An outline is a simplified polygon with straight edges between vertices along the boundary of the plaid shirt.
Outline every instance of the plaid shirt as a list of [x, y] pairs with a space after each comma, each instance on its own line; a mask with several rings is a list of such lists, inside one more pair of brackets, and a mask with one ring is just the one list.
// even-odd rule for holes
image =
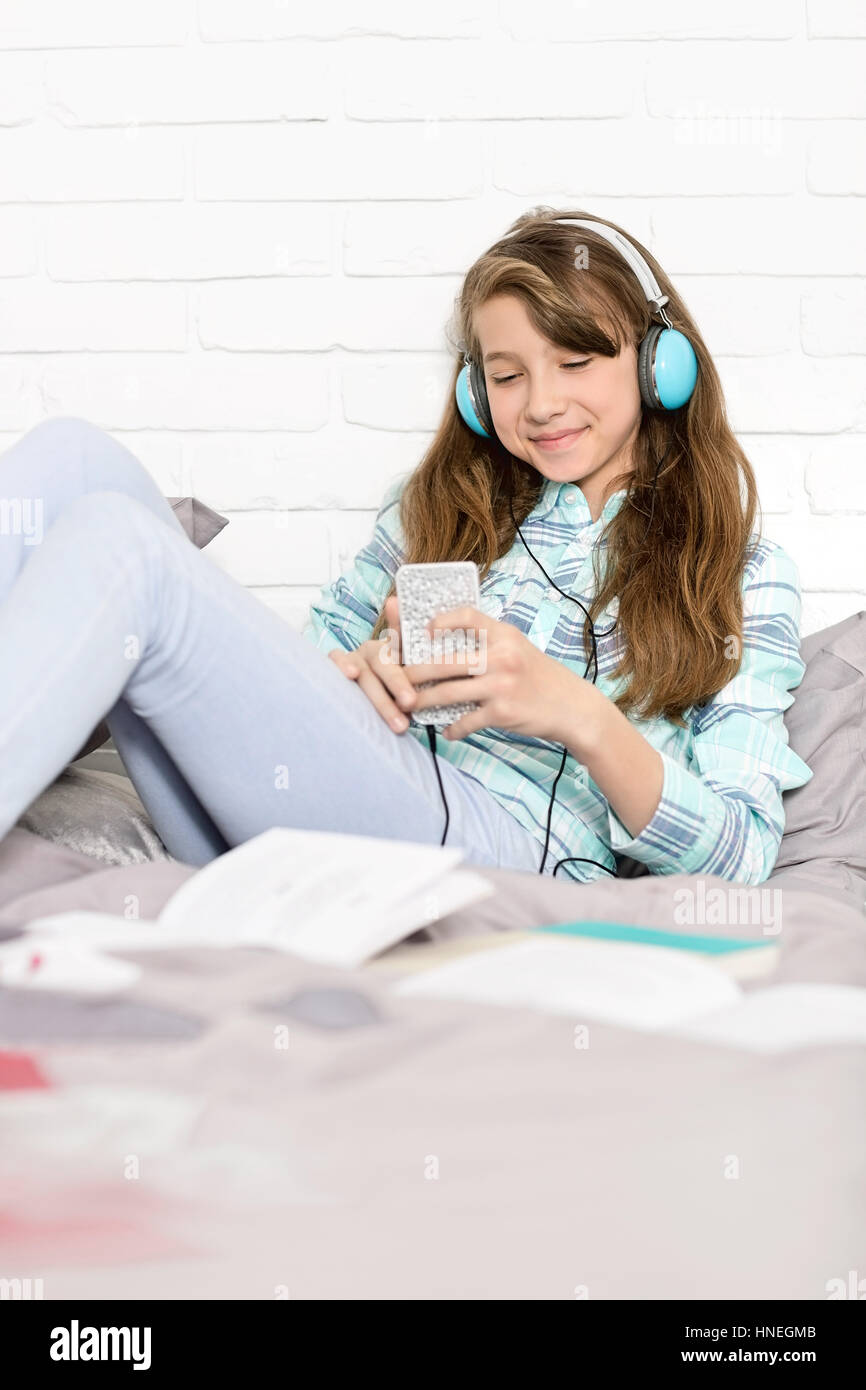
[[[743, 579], [744, 606], [743, 657], [739, 672], [707, 703], [684, 712], [685, 730], [665, 719], [628, 718], [661, 755], [665, 777], [658, 807], [642, 832], [633, 838], [582, 764], [569, 755], [556, 790], [545, 873], [567, 856], [583, 856], [617, 868], [616, 856], [628, 856], [656, 874], [705, 873], [746, 885], [764, 882], [775, 865], [784, 828], [782, 791], [805, 784], [814, 773], [790, 747], [783, 717], [806, 668], [799, 654], [800, 587], [797, 567], [780, 545], [755, 537]], [[551, 791], [562, 757], [562, 745], [489, 726], [453, 742], [440, 740], [436, 752], [484, 786], [538, 841], [541, 863]], [[396, 569], [406, 558], [397, 502], [405, 477], [387, 489], [371, 538], [346, 572], [322, 590], [301, 633], [325, 653], [338, 646], [352, 651], [369, 638]], [[552, 587], [517, 536], [510, 552], [496, 561], [481, 586], [481, 611], [518, 627], [534, 645], [582, 676], [586, 669], [582, 638], [583, 612]], [[535, 509], [520, 526], [527, 543], [556, 584], [589, 605], [593, 582], [592, 555], [605, 524], [623, 502], [625, 488], [611, 496], [595, 523], [580, 486], [547, 480]], [[610, 676], [618, 660], [618, 632], [602, 637], [617, 619], [617, 598], [596, 619], [599, 689], [613, 697], [627, 684]], [[602, 870], [590, 864], [563, 864], [558, 875], [581, 881], [604, 877]], [[424, 728], [410, 721], [408, 732], [428, 747]]]

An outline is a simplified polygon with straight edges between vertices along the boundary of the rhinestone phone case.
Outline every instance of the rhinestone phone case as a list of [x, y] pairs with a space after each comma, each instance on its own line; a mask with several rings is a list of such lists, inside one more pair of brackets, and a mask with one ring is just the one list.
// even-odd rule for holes
[[[404, 564], [398, 567], [395, 577], [400, 616], [402, 661], [404, 665], [429, 664], [435, 657], [436, 649], [424, 625], [431, 617], [467, 604], [477, 608], [480, 604], [478, 568], [474, 561], [460, 562], [438, 562], [422, 564]], [[477, 700], [424, 708], [410, 713], [411, 718], [418, 724], [431, 724], [440, 731], [465, 713], [479, 707]], [[416, 688], [422, 690], [441, 683], [437, 680], [420, 683]], [[454, 680], [462, 677], [445, 674], [442, 680]], [[455, 644], [455, 653], [461, 649]]]

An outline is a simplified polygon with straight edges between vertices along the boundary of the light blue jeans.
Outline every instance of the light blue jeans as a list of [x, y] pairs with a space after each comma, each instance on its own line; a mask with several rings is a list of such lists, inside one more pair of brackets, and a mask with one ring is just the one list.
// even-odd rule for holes
[[[0, 456], [0, 839], [74, 758], [96, 725], [106, 718], [115, 745], [160, 837], [173, 857], [197, 867], [275, 825], [440, 844], [446, 815], [429, 747], [410, 734], [392, 732], [357, 684], [342, 674], [334, 662], [231, 578], [193, 544], [136, 455], [86, 419], [60, 417], [38, 424]], [[467, 863], [537, 871], [543, 847], [480, 784], [437, 756], [450, 814], [446, 845], [462, 847]]]

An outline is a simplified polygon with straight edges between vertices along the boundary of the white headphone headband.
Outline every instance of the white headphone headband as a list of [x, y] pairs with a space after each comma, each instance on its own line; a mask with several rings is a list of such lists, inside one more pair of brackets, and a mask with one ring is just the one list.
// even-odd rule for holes
[[[648, 264], [639, 251], [621, 233], [602, 222], [578, 218], [566, 217], [550, 219], [559, 223], [588, 229], [605, 239], [622, 254], [633, 270], [638, 279], [647, 300], [659, 310], [668, 302], [669, 297], [663, 294]], [[508, 235], [517, 234], [513, 232]]]

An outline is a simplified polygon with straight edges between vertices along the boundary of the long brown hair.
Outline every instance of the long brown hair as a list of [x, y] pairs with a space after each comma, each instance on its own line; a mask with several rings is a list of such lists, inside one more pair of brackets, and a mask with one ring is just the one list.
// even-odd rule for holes
[[[614, 701], [622, 712], [669, 719], [685, 728], [684, 712], [707, 701], [738, 672], [742, 647], [742, 578], [759, 503], [753, 469], [729, 426], [719, 376], [695, 323], [675, 288], [650, 252], [624, 229], [608, 221], [639, 248], [667, 299], [670, 322], [690, 339], [698, 359], [698, 381], [688, 405], [670, 412], [643, 407], [630, 469], [612, 480], [604, 496], [626, 487], [622, 505], [606, 525], [607, 556], [604, 576], [598, 576], [599, 547], [594, 553], [595, 590], [582, 630], [586, 657], [591, 656], [591, 624], [618, 595], [619, 662], [611, 678], [631, 677]], [[519, 297], [537, 330], [560, 348], [615, 357], [629, 341], [636, 348], [655, 319], [637, 278], [619, 252], [599, 235], [552, 221], [564, 216], [596, 218], [591, 214], [541, 207], [524, 215], [469, 269], [457, 299], [450, 334], [455, 347], [481, 362], [481, 351], [474, 327], [474, 311], [496, 293]], [[423, 459], [404, 484], [399, 504], [406, 563], [475, 560], [483, 580], [495, 560], [509, 552], [516, 538], [509, 500], [518, 526], [534, 508], [547, 481], [534, 467], [510, 454], [496, 439], [474, 435], [459, 415], [453, 392], [463, 359], [458, 354], [441, 423]], [[587, 268], [578, 270], [574, 263], [575, 236], [588, 248]], [[650, 514], [653, 474], [666, 450], [667, 459], [657, 476], [653, 510]], [[386, 626], [382, 611], [371, 635], [379, 638]]]

